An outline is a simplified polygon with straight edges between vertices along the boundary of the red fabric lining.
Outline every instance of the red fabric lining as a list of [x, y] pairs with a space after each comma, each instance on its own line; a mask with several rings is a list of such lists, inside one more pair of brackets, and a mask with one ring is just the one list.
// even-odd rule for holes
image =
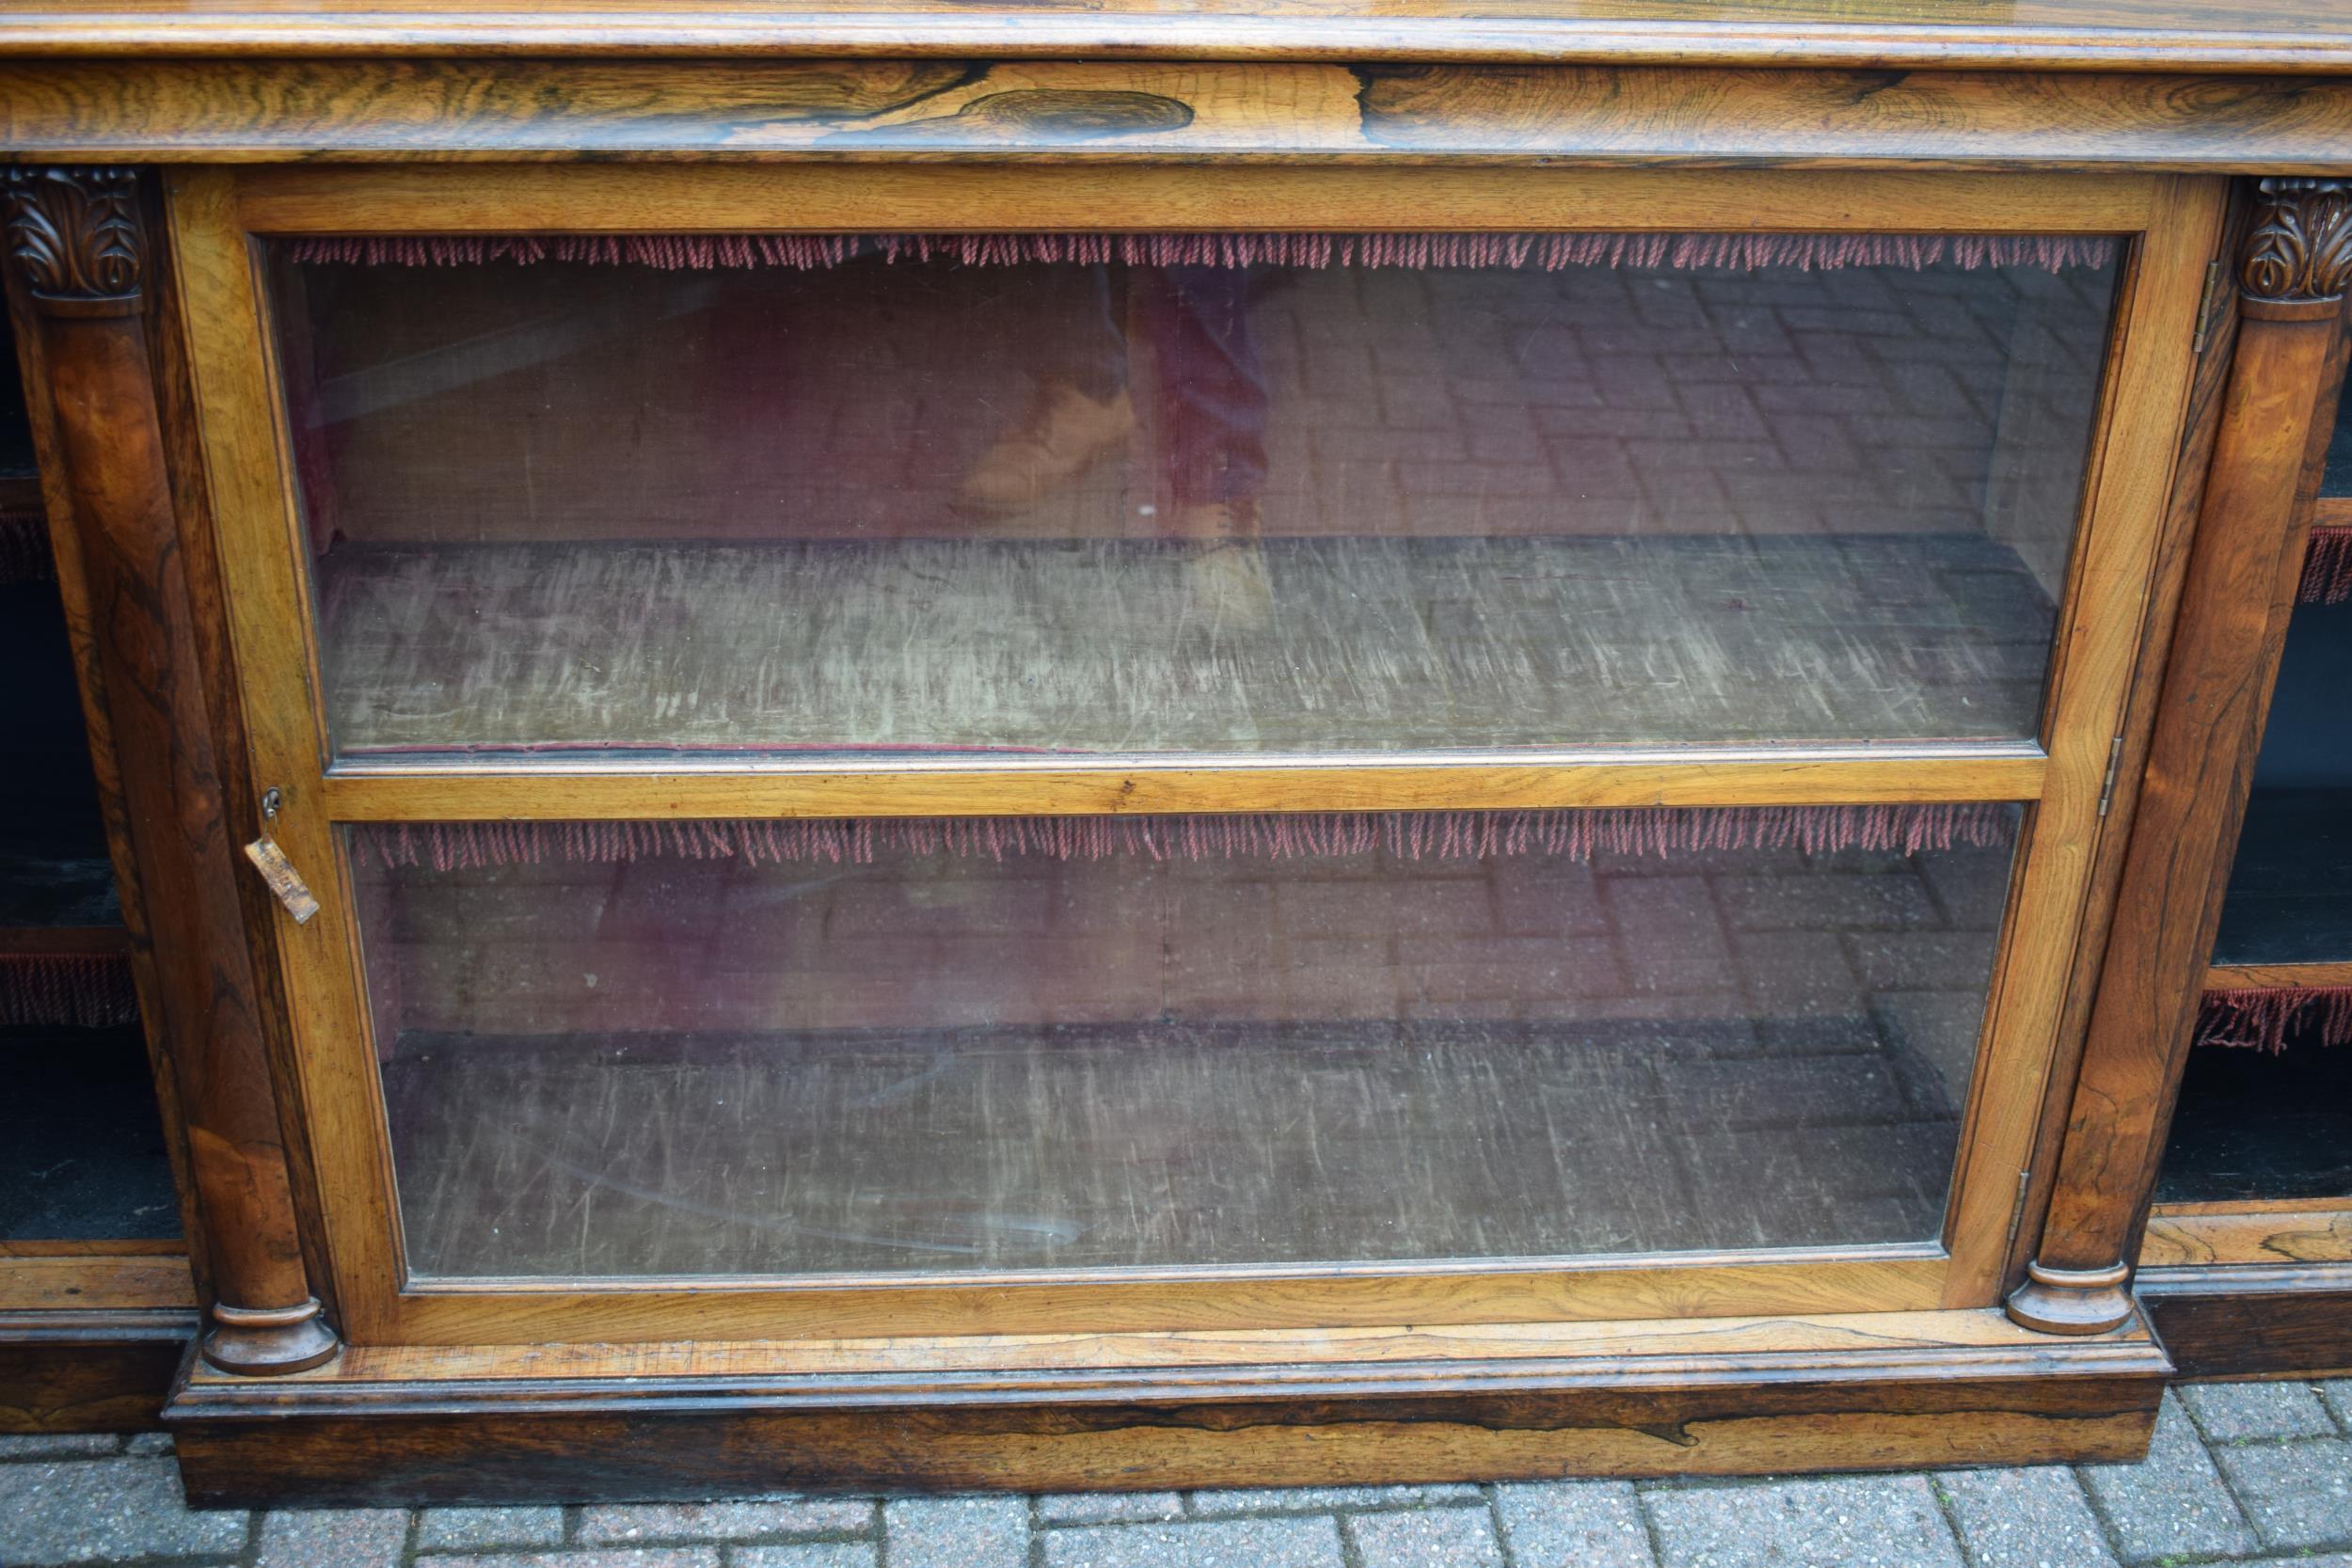
[[662, 856], [787, 862], [871, 863], [878, 851], [986, 857], [1035, 856], [1067, 860], [1137, 853], [1153, 859], [1282, 858], [1386, 852], [1411, 860], [1550, 852], [1584, 861], [1597, 854], [1650, 855], [1757, 849], [1915, 851], [2007, 844], [2011, 836], [2011, 811], [2005, 805], [1973, 803], [1625, 810], [1093, 816], [370, 824], [353, 829], [353, 856], [360, 863], [449, 870], [560, 861], [612, 863]]
[[45, 515], [38, 509], [0, 510], [0, 582], [47, 581], [55, 579], [56, 570], [47, 531]]
[[2320, 1043], [2330, 1045], [2352, 1043], [2352, 986], [2286, 988], [2263, 990], [2209, 991], [2204, 994], [2194, 1038], [2197, 1044], [2257, 1049], [2274, 1053], [2283, 1051], [2289, 1033], [2315, 1032]]
[[448, 265], [552, 261], [675, 269], [770, 266], [824, 269], [870, 254], [886, 261], [945, 260], [971, 266], [1054, 262], [1160, 266], [1531, 266], [1551, 271], [1575, 266], [1839, 268], [1849, 266], [2034, 266], [2044, 270], [2111, 263], [2117, 243], [2107, 236], [1761, 233], [1186, 233], [434, 235], [308, 236], [281, 241], [295, 262], [384, 265]]
[[135, 1022], [139, 1015], [129, 962], [120, 955], [0, 955], [0, 1026], [54, 1025], [71, 1027], [107, 1027]]
[[2352, 525], [2328, 525], [2313, 528], [2297, 595], [2302, 603], [2333, 605], [2352, 598]]

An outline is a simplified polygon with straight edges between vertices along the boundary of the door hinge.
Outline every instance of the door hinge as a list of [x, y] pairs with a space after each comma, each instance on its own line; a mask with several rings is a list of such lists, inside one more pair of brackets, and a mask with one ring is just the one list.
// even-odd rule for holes
[[2110, 810], [2116, 787], [2124, 747], [2124, 737], [2119, 734], [2113, 739], [2101, 794], [2098, 801], [2097, 814], [2102, 820], [2106, 817]]
[[2223, 277], [2223, 263], [2217, 260], [2209, 262], [2197, 312], [2192, 347], [2192, 355], [2201, 354], [2207, 345], [2211, 333], [2211, 323]]

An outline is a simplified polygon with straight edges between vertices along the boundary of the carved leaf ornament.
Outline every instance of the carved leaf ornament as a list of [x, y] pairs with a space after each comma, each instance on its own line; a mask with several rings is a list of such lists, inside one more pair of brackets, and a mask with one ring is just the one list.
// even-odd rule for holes
[[2264, 301], [2323, 301], [2342, 295], [2352, 277], [2352, 182], [2328, 179], [2276, 178], [2261, 181], [2255, 226], [2243, 249], [2239, 278], [2248, 296]]
[[134, 173], [119, 168], [16, 167], [6, 170], [6, 222], [9, 255], [39, 297], [68, 300], [115, 300], [137, 297], [143, 281], [144, 261]]

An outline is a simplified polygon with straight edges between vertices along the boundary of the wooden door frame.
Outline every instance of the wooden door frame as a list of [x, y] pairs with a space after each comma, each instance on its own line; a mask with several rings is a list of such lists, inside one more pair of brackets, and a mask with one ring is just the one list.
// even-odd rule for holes
[[[296, 1035], [294, 1093], [316, 1152], [323, 1240], [348, 1338], [356, 1344], [443, 1344], [972, 1331], [1103, 1331], [1646, 1318], [1986, 1307], [1998, 1298], [2084, 921], [2107, 772], [2161, 567], [2158, 544], [2204, 275], [2221, 218], [2223, 182], [2201, 176], [1497, 168], [1105, 167], [773, 165], [180, 168], [168, 174], [169, 211], [254, 780], [284, 794], [278, 837], [313, 882], [327, 914], [276, 935]], [[1517, 756], [1352, 768], [1327, 758], [1055, 767], [813, 763], [741, 768], [333, 766], [326, 755], [288, 432], [263, 301], [259, 237], [325, 232], [1270, 227], [1296, 228], [1677, 230], [1760, 223], [1781, 229], [2107, 233], [2131, 235], [2040, 748], [1867, 747]], [[1939, 1243], [1470, 1266], [1448, 1263], [1130, 1271], [915, 1279], [402, 1283], [406, 1275], [336, 822], [424, 816], [663, 816], [1516, 806], [1991, 798], [2030, 802], [1944, 1239]]]

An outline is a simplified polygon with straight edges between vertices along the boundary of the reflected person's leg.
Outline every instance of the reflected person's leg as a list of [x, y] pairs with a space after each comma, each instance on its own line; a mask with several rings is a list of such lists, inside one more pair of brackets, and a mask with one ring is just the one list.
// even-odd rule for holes
[[1146, 290], [1152, 337], [1158, 363], [1165, 474], [1177, 515], [1172, 531], [1183, 536], [1209, 538], [1256, 533], [1256, 513], [1268, 467], [1264, 440], [1268, 398], [1249, 320], [1250, 274], [1239, 267], [1181, 266], [1138, 271], [1137, 286]]
[[1260, 535], [1259, 503], [1269, 466], [1264, 443], [1268, 398], [1249, 320], [1250, 274], [1240, 267], [1185, 266], [1137, 271], [1158, 369], [1162, 464], [1172, 509], [1168, 532], [1198, 547], [1187, 568], [1196, 602], [1235, 626], [1262, 626], [1271, 615], [1272, 596]]
[[1036, 313], [1025, 364], [1035, 386], [1023, 414], [1009, 423], [963, 478], [956, 493], [959, 505], [979, 512], [1012, 512], [1033, 504], [1073, 483], [1128, 440], [1136, 419], [1127, 383], [1125, 335], [1114, 309], [1109, 266], [1053, 264], [1038, 269], [1036, 286], [1023, 289], [1019, 303]]

